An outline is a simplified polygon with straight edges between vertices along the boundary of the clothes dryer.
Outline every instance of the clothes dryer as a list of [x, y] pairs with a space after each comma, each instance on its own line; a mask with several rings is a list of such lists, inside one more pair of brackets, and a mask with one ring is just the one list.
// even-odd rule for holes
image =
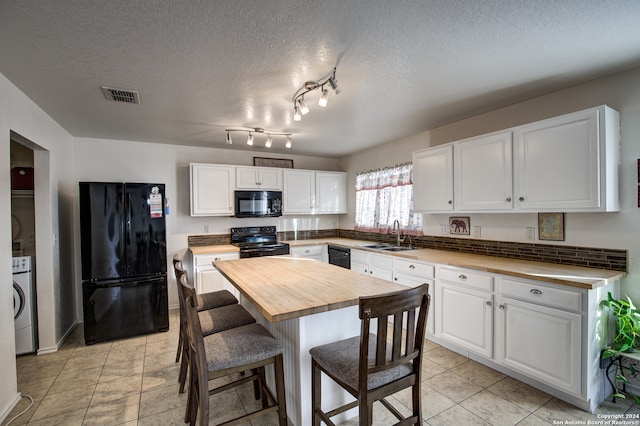
[[22, 256], [20, 257], [14, 257], [12, 263], [13, 271], [14, 311], [16, 349], [17, 355], [34, 352], [36, 350], [35, 337], [34, 303], [34, 297], [33, 278], [31, 264], [31, 256]]

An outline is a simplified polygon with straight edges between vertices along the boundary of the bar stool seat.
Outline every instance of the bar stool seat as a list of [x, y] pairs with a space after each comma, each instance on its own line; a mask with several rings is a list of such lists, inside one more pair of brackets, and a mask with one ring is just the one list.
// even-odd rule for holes
[[198, 314], [201, 324], [203, 336], [206, 336], [215, 333], [254, 323], [256, 322], [255, 318], [239, 304], [233, 304], [203, 311], [199, 311]]

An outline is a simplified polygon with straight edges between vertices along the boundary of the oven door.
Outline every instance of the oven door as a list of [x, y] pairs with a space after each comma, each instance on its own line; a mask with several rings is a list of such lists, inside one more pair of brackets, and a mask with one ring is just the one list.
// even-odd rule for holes
[[290, 253], [290, 249], [288, 244], [276, 244], [278, 245], [268, 246], [246, 247], [241, 248], [240, 253], [240, 258], [260, 257], [267, 256], [285, 255]]

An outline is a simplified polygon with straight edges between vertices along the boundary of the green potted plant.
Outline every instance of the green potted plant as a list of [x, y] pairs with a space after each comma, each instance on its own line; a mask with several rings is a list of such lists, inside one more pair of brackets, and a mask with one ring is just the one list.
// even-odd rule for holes
[[629, 382], [629, 378], [635, 378], [640, 372], [636, 368], [635, 360], [623, 366], [621, 354], [634, 352], [640, 348], [640, 313], [636, 308], [629, 296], [626, 296], [626, 300], [613, 298], [612, 294], [609, 291], [607, 300], [602, 300], [599, 307], [609, 309], [615, 319], [616, 333], [612, 345], [603, 351], [601, 356], [602, 360], [611, 358], [612, 365], [616, 367], [615, 384], [607, 377], [614, 389], [613, 399], [625, 399], [628, 394], [636, 403], [640, 403], [640, 398], [636, 395], [626, 390], [626, 386]]

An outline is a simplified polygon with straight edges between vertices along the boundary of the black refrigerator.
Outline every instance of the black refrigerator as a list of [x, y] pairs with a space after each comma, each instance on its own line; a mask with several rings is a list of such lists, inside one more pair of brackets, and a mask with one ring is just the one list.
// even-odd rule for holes
[[85, 344], [169, 330], [168, 307], [166, 239], [165, 208], [165, 188], [163, 184], [149, 183], [123, 183], [79, 182], [84, 332]]

